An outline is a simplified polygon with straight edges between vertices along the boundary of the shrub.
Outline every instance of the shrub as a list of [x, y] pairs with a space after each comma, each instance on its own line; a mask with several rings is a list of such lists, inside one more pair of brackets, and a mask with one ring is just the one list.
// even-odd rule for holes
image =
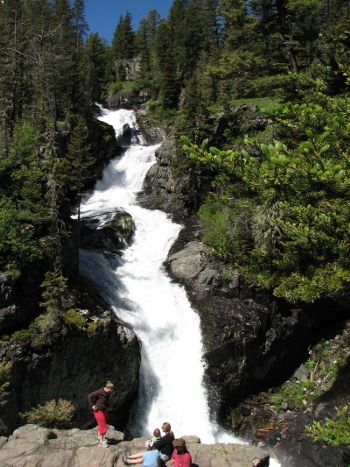
[[10, 382], [6, 380], [9, 378], [12, 365], [12, 363], [11, 362], [8, 362], [4, 363], [0, 363], [0, 394], [1, 394], [9, 387], [10, 383]]
[[111, 96], [114, 94], [115, 94], [123, 89], [123, 85], [121, 81], [116, 81], [118, 82], [113, 82], [109, 84], [108, 91], [108, 95]]
[[32, 348], [39, 348], [45, 346], [51, 345], [61, 334], [61, 325], [59, 320], [57, 316], [50, 313], [46, 313], [38, 316], [33, 322], [30, 326], [31, 335], [32, 337], [31, 342]]
[[259, 77], [255, 79], [249, 81], [248, 88], [250, 94], [254, 96], [264, 97], [269, 96], [279, 96], [283, 94], [285, 87], [289, 84], [290, 80], [290, 76], [285, 74], [278, 74], [276, 75]]
[[310, 397], [310, 393], [314, 388], [315, 386], [313, 382], [309, 380], [304, 382], [300, 381], [285, 385], [278, 393], [272, 395], [271, 399], [273, 403], [277, 408], [281, 408], [282, 405], [286, 403], [289, 408], [304, 409], [309, 405], [308, 402]]
[[69, 309], [65, 314], [64, 317], [65, 323], [71, 328], [73, 328], [79, 330], [83, 330], [86, 324], [86, 320], [84, 316], [80, 313], [73, 309]]
[[90, 336], [91, 336], [98, 332], [103, 326], [101, 319], [96, 321], [93, 321], [88, 324], [87, 330], [87, 334]]
[[[290, 302], [312, 302], [324, 296], [337, 294], [349, 286], [350, 281], [348, 229], [350, 214], [347, 208], [350, 196], [348, 171], [349, 157], [349, 131], [350, 99], [326, 99], [320, 98], [320, 104], [291, 104], [275, 107], [271, 114], [274, 121], [274, 133], [280, 140], [262, 142], [260, 136], [244, 138], [245, 150], [221, 150], [206, 144], [196, 145], [182, 137], [184, 157], [196, 178], [193, 185], [207, 179], [208, 189], [218, 200], [202, 206], [200, 213], [205, 235], [204, 240], [219, 253], [223, 254], [239, 267], [247, 280], [273, 290], [274, 295]], [[227, 193], [227, 203], [221, 202], [222, 193]]]
[[346, 446], [350, 447], [350, 415], [349, 406], [345, 405], [342, 407], [336, 409], [336, 414], [334, 419], [327, 418], [324, 423], [318, 422], [314, 422], [312, 425], [306, 426], [306, 434], [315, 442], [322, 442], [335, 447], [342, 446]]
[[50, 428], [60, 428], [69, 427], [71, 421], [72, 421], [75, 411], [74, 405], [69, 401], [64, 399], [60, 399], [57, 401], [53, 399], [44, 404], [30, 410], [21, 416], [26, 419], [27, 423], [34, 424]]

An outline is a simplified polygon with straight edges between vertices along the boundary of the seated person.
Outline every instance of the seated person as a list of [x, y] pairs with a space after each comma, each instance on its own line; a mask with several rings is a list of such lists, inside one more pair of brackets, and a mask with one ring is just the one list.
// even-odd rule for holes
[[157, 441], [153, 442], [153, 448], [159, 450], [161, 459], [163, 463], [169, 461], [173, 452], [174, 448], [172, 443], [175, 437], [171, 429], [171, 424], [165, 421], [162, 425], [162, 430], [165, 434]]
[[151, 445], [149, 445], [146, 452], [142, 453], [138, 453], [127, 457], [123, 456], [122, 459], [124, 464], [128, 465], [143, 464], [143, 467], [159, 467], [159, 463], [160, 457], [159, 450], [153, 449]]
[[172, 454], [171, 462], [170, 465], [174, 467], [191, 467], [192, 463], [192, 458], [190, 453], [188, 452], [185, 441], [183, 438], [178, 438], [173, 441], [173, 445], [175, 449]]
[[149, 445], [153, 446], [154, 442], [158, 441], [161, 437], [161, 433], [159, 428], [155, 428], [153, 432], [153, 434], [150, 440], [146, 441], [145, 446], [148, 448]]

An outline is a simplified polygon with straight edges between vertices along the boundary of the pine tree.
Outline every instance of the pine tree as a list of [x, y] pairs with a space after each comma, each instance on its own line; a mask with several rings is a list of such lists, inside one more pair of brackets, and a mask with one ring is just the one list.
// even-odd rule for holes
[[132, 28], [132, 19], [131, 14], [127, 11], [125, 15], [121, 17], [115, 31], [112, 43], [112, 53], [113, 59], [117, 60], [124, 59], [132, 59], [135, 55], [135, 34]]
[[162, 21], [157, 31], [156, 40], [155, 44], [157, 53], [157, 57], [160, 70], [160, 99], [163, 105], [167, 108], [176, 108], [178, 104], [179, 92], [180, 91], [178, 82], [176, 78], [176, 64], [174, 59], [173, 44], [171, 36], [171, 29], [167, 21]]
[[155, 58], [154, 49], [155, 38], [157, 29], [160, 23], [160, 18], [159, 14], [156, 10], [152, 10], [140, 23], [137, 33], [136, 40], [138, 54], [140, 58], [141, 73], [141, 77], [146, 80], [150, 80], [152, 76], [156, 76]]
[[186, 25], [185, 21], [188, 1], [186, 0], [174, 0], [169, 12], [169, 23], [172, 41], [173, 54], [175, 62], [177, 77], [182, 86], [185, 70], [186, 52], [185, 35], [186, 29]]
[[85, 86], [85, 90], [87, 94], [89, 102], [93, 103], [102, 101], [109, 78], [111, 74], [108, 52], [107, 46], [106, 45], [97, 33], [92, 33], [88, 39], [84, 51], [84, 63], [83, 67]]

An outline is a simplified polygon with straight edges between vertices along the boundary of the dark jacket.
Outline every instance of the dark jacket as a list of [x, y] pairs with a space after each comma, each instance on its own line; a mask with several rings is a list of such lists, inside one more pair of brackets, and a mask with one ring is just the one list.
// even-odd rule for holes
[[91, 407], [94, 405], [96, 406], [98, 410], [106, 410], [107, 407], [110, 394], [105, 392], [103, 387], [91, 393], [87, 396], [89, 403]]
[[170, 457], [171, 457], [174, 448], [172, 443], [174, 439], [174, 435], [172, 431], [168, 432], [170, 433], [167, 433], [157, 441], [153, 443], [153, 449], [159, 450], [161, 454], [162, 453]]

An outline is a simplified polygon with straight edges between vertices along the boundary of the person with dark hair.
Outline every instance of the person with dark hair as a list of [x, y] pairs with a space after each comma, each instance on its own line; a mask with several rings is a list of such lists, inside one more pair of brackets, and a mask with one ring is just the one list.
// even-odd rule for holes
[[153, 449], [157, 449], [160, 453], [160, 458], [163, 463], [167, 462], [171, 458], [174, 448], [172, 443], [175, 437], [173, 432], [171, 430], [171, 424], [165, 421], [162, 425], [162, 430], [165, 434], [157, 441], [153, 442]]
[[173, 441], [174, 450], [172, 454], [171, 461], [170, 465], [174, 467], [191, 467], [192, 463], [192, 458], [190, 453], [188, 452], [185, 441], [183, 438], [178, 438]]
[[106, 433], [108, 427], [106, 419], [106, 411], [110, 395], [114, 389], [114, 385], [111, 381], [107, 381], [103, 387], [97, 390], [92, 392], [87, 396], [89, 404], [92, 410], [97, 423], [97, 429], [99, 442], [99, 446], [104, 448], [108, 448], [108, 444], [105, 438]]

